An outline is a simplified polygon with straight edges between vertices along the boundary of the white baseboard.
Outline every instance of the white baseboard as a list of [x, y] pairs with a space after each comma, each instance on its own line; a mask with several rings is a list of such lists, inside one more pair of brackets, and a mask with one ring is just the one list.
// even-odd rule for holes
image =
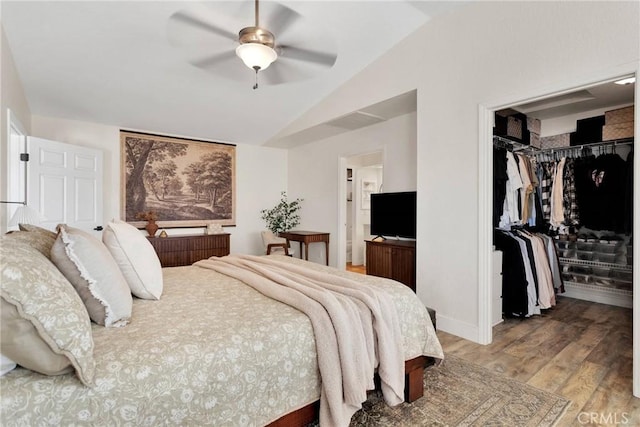
[[477, 325], [470, 324], [465, 322], [442, 315], [436, 311], [436, 317], [437, 329], [457, 336], [477, 343], [479, 342], [479, 329]]

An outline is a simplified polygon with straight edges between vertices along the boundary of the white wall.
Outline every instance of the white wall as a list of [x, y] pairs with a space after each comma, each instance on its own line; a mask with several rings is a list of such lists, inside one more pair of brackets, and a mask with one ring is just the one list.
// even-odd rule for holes
[[[225, 227], [225, 231], [231, 233], [231, 252], [256, 254], [260, 254], [264, 251], [260, 235], [265, 226], [264, 222], [260, 219], [260, 210], [271, 207], [277, 203], [281, 191], [287, 190], [287, 150], [259, 147], [238, 143], [236, 151], [236, 202], [236, 227]], [[120, 217], [120, 149], [119, 128], [115, 126], [38, 116], [34, 115], [32, 119], [32, 136], [101, 149], [104, 153], [104, 221]], [[204, 233], [202, 228], [195, 229], [167, 229], [168, 235]]]
[[[417, 114], [417, 189], [418, 193], [417, 292], [422, 301], [437, 311], [439, 328], [472, 339], [478, 339], [479, 227], [479, 164], [478, 155], [479, 133], [479, 104], [493, 104], [502, 99], [517, 99], [517, 94], [544, 95], [561, 84], [568, 88], [588, 83], [607, 70], [639, 64], [639, 2], [474, 2], [449, 14], [433, 19], [289, 126], [281, 135], [287, 135], [414, 89], [418, 91]], [[304, 187], [299, 181], [318, 192], [320, 200], [312, 206], [323, 214], [312, 214], [304, 217], [311, 225], [331, 230], [336, 210], [332, 195], [336, 183], [323, 181], [334, 175], [335, 156], [341, 151], [329, 139], [305, 148], [290, 158], [290, 185], [302, 194]], [[294, 166], [300, 157], [311, 154], [318, 157], [303, 163], [304, 167]], [[320, 178], [322, 184], [313, 184], [304, 176]]]
[[[331, 233], [329, 264], [335, 266], [337, 262], [338, 202], [338, 188], [343, 183], [339, 181], [339, 158], [378, 151], [383, 151], [384, 191], [410, 191], [416, 189], [416, 158], [415, 154], [416, 134], [416, 113], [411, 113], [377, 124], [329, 138], [320, 142], [300, 146], [290, 150], [288, 163], [290, 196], [303, 198], [300, 229], [327, 232]], [[312, 244], [310, 248], [310, 259], [324, 264], [324, 249], [321, 244]], [[357, 209], [355, 186], [360, 183], [354, 180], [354, 203]]]
[[[7, 174], [8, 116], [7, 112], [9, 108], [13, 114], [21, 124], [26, 132], [31, 131], [31, 114], [21, 81], [16, 69], [12, 54], [5, 36], [4, 29], [0, 26], [0, 100], [0, 182], [4, 184], [0, 186], [0, 200], [6, 200], [7, 192], [6, 184], [8, 180]], [[0, 235], [5, 232], [6, 217], [7, 211], [5, 205], [0, 206]]]

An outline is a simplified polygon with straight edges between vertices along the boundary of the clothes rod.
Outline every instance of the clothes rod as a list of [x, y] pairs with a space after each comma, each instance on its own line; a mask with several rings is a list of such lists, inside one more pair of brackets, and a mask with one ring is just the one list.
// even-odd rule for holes
[[634, 141], [634, 138], [629, 138], [585, 144], [570, 146], [549, 148], [541, 149], [502, 137], [493, 135], [494, 144], [497, 141], [501, 143], [510, 145], [513, 149], [514, 152], [527, 151], [531, 151], [527, 154], [535, 154], [554, 153], [558, 151], [562, 151], [581, 150], [585, 148], [592, 148], [623, 145], [632, 145]]

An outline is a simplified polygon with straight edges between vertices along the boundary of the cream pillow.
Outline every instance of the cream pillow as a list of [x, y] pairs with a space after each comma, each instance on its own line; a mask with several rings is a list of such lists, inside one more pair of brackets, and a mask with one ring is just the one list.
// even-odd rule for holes
[[2, 337], [2, 351], [19, 361], [20, 365], [28, 369], [47, 375], [59, 375], [73, 371], [70, 361], [67, 357], [52, 350], [51, 346], [40, 336], [36, 327], [30, 319], [23, 317], [16, 306], [2, 299], [0, 303], [0, 314]]
[[58, 235], [51, 251], [51, 260], [75, 288], [85, 305], [91, 319], [98, 324], [110, 327], [124, 326], [130, 320], [132, 311], [132, 299], [131, 292], [118, 266], [105, 246], [96, 238], [90, 234], [79, 229], [60, 224], [57, 228]]
[[73, 287], [46, 257], [32, 247], [21, 241], [4, 237], [0, 242], [0, 269], [1, 273], [0, 288], [0, 351], [3, 356], [24, 367], [46, 375], [56, 375], [75, 370], [81, 381], [86, 385], [92, 385], [95, 372], [95, 363], [93, 357], [93, 344], [91, 323], [85, 307]]
[[156, 300], [160, 299], [163, 289], [163, 278], [161, 264], [153, 247], [146, 237], [137, 229], [128, 223], [121, 221], [113, 221], [108, 224], [103, 232], [102, 240], [116, 262], [124, 276], [132, 293], [139, 298]]
[[56, 237], [56, 233], [50, 230], [34, 225], [30, 224], [26, 224], [20, 223], [19, 226], [19, 230], [22, 231], [32, 232], [36, 233], [53, 241]]
[[19, 224], [20, 230], [8, 233], [7, 236], [14, 239], [18, 239], [25, 242], [36, 249], [48, 258], [50, 258], [50, 252], [56, 237], [56, 234], [48, 230], [36, 226], [21, 224]]

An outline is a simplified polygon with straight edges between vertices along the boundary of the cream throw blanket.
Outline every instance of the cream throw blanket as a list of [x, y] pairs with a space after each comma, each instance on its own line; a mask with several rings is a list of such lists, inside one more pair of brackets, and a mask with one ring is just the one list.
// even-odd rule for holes
[[404, 367], [402, 339], [398, 317], [394, 304], [385, 292], [345, 278], [308, 269], [264, 257], [244, 255], [236, 255], [199, 261], [193, 265], [211, 269], [239, 280], [265, 295], [295, 308], [307, 315], [311, 322], [316, 342], [318, 364], [321, 377], [320, 426], [348, 426], [353, 415], [367, 398], [366, 391], [374, 388], [373, 379], [376, 367], [381, 380], [381, 388], [386, 402], [390, 405], [396, 405], [404, 401]]

